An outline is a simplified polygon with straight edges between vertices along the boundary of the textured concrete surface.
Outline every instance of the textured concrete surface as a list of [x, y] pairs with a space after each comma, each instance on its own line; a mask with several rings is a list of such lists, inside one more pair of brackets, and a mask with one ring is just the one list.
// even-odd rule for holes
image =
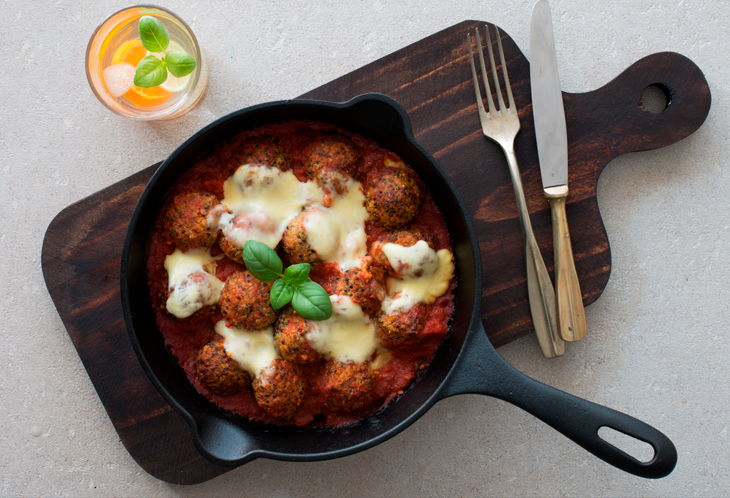
[[668, 50], [688, 55], [705, 73], [714, 96], [710, 115], [701, 129], [686, 140], [661, 150], [623, 156], [609, 165], [598, 183], [599, 201], [613, 249], [613, 271], [604, 295], [587, 310], [588, 336], [556, 361], [543, 360], [533, 337], [527, 337], [499, 350], [517, 368], [552, 386], [629, 413], [661, 429], [676, 443], [680, 462], [672, 475], [659, 481], [641, 480], [608, 466], [526, 413], [502, 402], [479, 396], [461, 396], [441, 402], [404, 433], [373, 449], [339, 460], [315, 463], [292, 463], [258, 460], [204, 484], [189, 487], [171, 486], [146, 474], [126, 452], [105, 413], [44, 286], [40, 265], [41, 242], [47, 225], [62, 208], [165, 157], [196, 130], [228, 112], [254, 103], [293, 97], [464, 19], [486, 19], [504, 28], [529, 57], [529, 21], [533, 0], [287, 1], [167, 1], [163, 4], [191, 23], [209, 60], [210, 84], [202, 103], [190, 114], [173, 122], [141, 124], [113, 115], [97, 102], [87, 85], [83, 63], [87, 41], [98, 22], [127, 3], [123, 1], [0, 1], [0, 55], [4, 75], [0, 79], [0, 242], [3, 291], [0, 295], [0, 490], [1, 496], [381, 496], [720, 496], [730, 490], [728, 357], [730, 210], [730, 165], [728, 161], [730, 3], [723, 0], [552, 0], [553, 17], [562, 84], [566, 91], [583, 92], [602, 86], [630, 64], [647, 54]]

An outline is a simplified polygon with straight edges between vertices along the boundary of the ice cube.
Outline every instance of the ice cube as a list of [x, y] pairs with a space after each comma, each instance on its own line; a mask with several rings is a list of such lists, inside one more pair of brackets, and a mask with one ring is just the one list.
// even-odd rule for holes
[[111, 95], [116, 98], [120, 97], [132, 88], [134, 80], [135, 71], [136, 71], [135, 67], [128, 63], [120, 63], [107, 67], [103, 72], [104, 79]]

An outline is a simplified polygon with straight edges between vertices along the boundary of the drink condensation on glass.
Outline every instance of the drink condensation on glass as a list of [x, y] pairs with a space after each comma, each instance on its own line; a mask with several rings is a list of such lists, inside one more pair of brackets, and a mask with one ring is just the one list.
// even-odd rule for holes
[[[208, 70], [197, 40], [189, 26], [171, 11], [155, 6], [141, 5], [124, 9], [110, 16], [95, 30], [88, 44], [86, 56], [86, 72], [91, 89], [102, 104], [117, 114], [141, 120], [169, 119], [181, 116], [191, 110], [201, 98], [207, 85]], [[160, 58], [165, 54], [150, 54], [141, 43], [138, 31], [139, 20], [144, 16], [153, 16], [164, 24], [170, 35], [168, 50], [184, 51], [196, 60], [196, 69], [187, 76], [176, 78], [169, 73], [166, 82], [151, 88], [133, 86], [134, 70], [139, 61], [147, 55], [155, 55]]]

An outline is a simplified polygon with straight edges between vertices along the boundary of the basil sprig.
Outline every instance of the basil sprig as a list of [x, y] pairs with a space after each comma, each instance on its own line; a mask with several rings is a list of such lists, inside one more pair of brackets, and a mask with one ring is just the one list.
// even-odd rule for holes
[[152, 55], [147, 56], [141, 60], [137, 66], [134, 79], [134, 84], [140, 87], [149, 88], [157, 86], [165, 82], [167, 78], [168, 69], [172, 75], [179, 78], [189, 74], [196, 68], [196, 60], [188, 54], [178, 51], [167, 51], [170, 42], [168, 30], [162, 22], [151, 16], [143, 16], [139, 22], [138, 29], [140, 39], [143, 45], [149, 52], [164, 53], [164, 57], [160, 59]]
[[283, 263], [275, 251], [265, 244], [254, 240], [248, 240], [245, 245], [243, 251], [243, 258], [249, 272], [263, 282], [274, 282], [271, 291], [271, 304], [274, 309], [279, 309], [290, 302], [297, 313], [308, 319], [317, 321], [326, 320], [332, 316], [332, 304], [326, 291], [318, 284], [309, 279], [310, 267], [308, 263], [297, 264], [287, 267], [282, 275]]
[[139, 20], [138, 29], [140, 38], [145, 48], [151, 52], [162, 52], [167, 49], [169, 42], [169, 33], [163, 23], [154, 17], [150, 16], [144, 16]]

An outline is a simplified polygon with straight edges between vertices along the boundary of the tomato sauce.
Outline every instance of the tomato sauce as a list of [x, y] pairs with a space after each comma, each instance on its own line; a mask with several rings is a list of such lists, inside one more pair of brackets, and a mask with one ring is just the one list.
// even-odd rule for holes
[[[204, 396], [218, 406], [230, 412], [259, 422], [283, 425], [342, 426], [352, 424], [379, 410], [399, 396], [416, 381], [429, 364], [447, 333], [453, 309], [454, 280], [450, 285], [448, 291], [427, 307], [427, 318], [420, 342], [411, 348], [391, 352], [389, 361], [375, 370], [374, 402], [359, 411], [345, 414], [325, 410], [320, 373], [322, 362], [299, 366], [309, 384], [304, 403], [290, 422], [275, 419], [260, 408], [255, 401], [252, 389], [247, 388], [232, 396], [221, 396], [210, 392], [197, 376], [195, 362], [200, 349], [215, 338], [214, 326], [223, 317], [217, 308], [208, 313], [198, 313], [181, 321], [165, 311], [166, 282], [164, 266], [165, 257], [175, 251], [174, 241], [165, 233], [163, 222], [164, 209], [160, 209], [148, 242], [147, 267], [151, 298], [158, 325], [168, 349], [184, 371], [193, 386]], [[336, 131], [349, 137], [364, 150], [358, 179], [365, 189], [383, 171], [385, 158], [399, 162], [397, 155], [382, 148], [375, 142], [336, 126], [306, 121], [292, 121], [279, 124], [266, 125], [239, 135], [220, 146], [186, 172], [167, 195], [167, 200], [186, 190], [203, 190], [223, 199], [223, 184], [236, 168], [234, 153], [242, 141], [252, 137], [271, 135], [278, 137], [279, 144], [291, 157], [292, 171], [301, 182], [308, 181], [303, 164], [307, 146], [318, 133]], [[424, 183], [417, 178], [423, 194], [419, 213], [411, 224], [422, 228], [433, 236], [435, 250], [446, 249], [453, 252], [446, 224]], [[310, 277], [332, 295], [340, 270], [336, 263], [312, 265]], [[244, 270], [245, 266], [226, 257], [215, 243], [211, 248], [211, 254], [218, 257], [216, 275], [222, 282], [235, 271]], [[366, 229], [368, 247], [389, 231], [368, 221]]]

